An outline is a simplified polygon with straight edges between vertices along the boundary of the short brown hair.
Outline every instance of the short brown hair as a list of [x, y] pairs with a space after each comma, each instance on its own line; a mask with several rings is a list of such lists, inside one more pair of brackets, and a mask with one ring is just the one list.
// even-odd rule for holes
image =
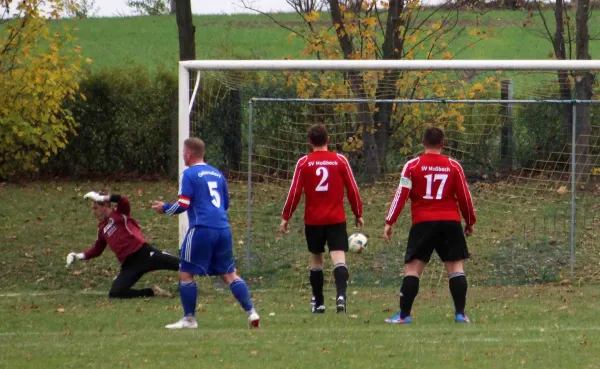
[[190, 153], [191, 153], [193, 157], [198, 158], [204, 158], [205, 150], [205, 145], [203, 141], [201, 139], [197, 138], [189, 138], [184, 141], [184, 147], [187, 148]]
[[423, 137], [423, 145], [426, 147], [439, 147], [443, 145], [445, 136], [443, 130], [439, 128], [435, 127], [430, 127], [425, 130]]
[[311, 144], [315, 146], [323, 146], [327, 144], [328, 139], [328, 135], [326, 127], [322, 124], [317, 124], [310, 127], [308, 131], [308, 138]]

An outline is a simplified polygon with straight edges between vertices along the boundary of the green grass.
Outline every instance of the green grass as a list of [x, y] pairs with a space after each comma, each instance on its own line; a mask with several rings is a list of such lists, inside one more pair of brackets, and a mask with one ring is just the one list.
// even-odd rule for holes
[[182, 315], [178, 299], [155, 299], [127, 301], [110, 301], [102, 296], [65, 292], [54, 295], [1, 297], [0, 309], [3, 318], [0, 322], [0, 367], [13, 368], [112, 368], [116, 367], [135, 368], [304, 368], [308, 367], [365, 368], [414, 367], [425, 368], [597, 368], [600, 351], [600, 326], [597, 321], [599, 290], [592, 287], [473, 288], [469, 294], [469, 313], [474, 321], [472, 325], [456, 325], [453, 321], [451, 301], [446, 290], [424, 290], [417, 299], [414, 312], [415, 323], [410, 326], [387, 325], [382, 321], [397, 309], [397, 291], [389, 289], [351, 289], [348, 315], [338, 315], [330, 311], [324, 315], [314, 316], [308, 312], [309, 293], [306, 289], [257, 291], [253, 293], [256, 304], [262, 315], [261, 330], [248, 331], [244, 315], [228, 291], [220, 291], [203, 284], [200, 288], [198, 312], [200, 329], [192, 331], [166, 331], [163, 326], [176, 320]]
[[[175, 72], [178, 55], [177, 29], [174, 15], [156, 17], [102, 18], [67, 21], [77, 27], [79, 40], [84, 55], [94, 61], [93, 68], [103, 68], [118, 67], [130, 64], [147, 66], [151, 69], [161, 68]], [[306, 58], [300, 54], [304, 44], [298, 37], [288, 41], [290, 32], [278, 26], [264, 16], [256, 15], [201, 15], [193, 17], [196, 28], [196, 47], [197, 59], [221, 59], [240, 58], [257, 59]], [[455, 53], [474, 38], [466, 36], [474, 27], [482, 29], [494, 28], [496, 35], [459, 54], [459, 59], [547, 59], [552, 49], [551, 44], [542, 37], [544, 33], [540, 18], [536, 17], [534, 23], [522, 26], [528, 15], [522, 11], [491, 11], [486, 13], [468, 12], [461, 13], [459, 25], [466, 28], [465, 36], [460, 36], [452, 46], [451, 51]], [[276, 14], [275, 18], [285, 25], [298, 30], [302, 28], [302, 24], [296, 14]], [[600, 30], [600, 14], [594, 11], [589, 22], [591, 36]], [[600, 43], [592, 40], [590, 50], [591, 55], [600, 54]], [[330, 23], [328, 14], [323, 14], [320, 24], [326, 26]], [[545, 11], [546, 19], [553, 20], [551, 12]], [[55, 27], [62, 27], [58, 21]], [[429, 13], [423, 12], [421, 18]], [[434, 16], [433, 21], [440, 17]]]
[[[147, 367], [252, 368], [303, 368], [307, 366], [350, 368], [386, 368], [406, 365], [431, 368], [509, 368], [520, 367], [567, 368], [596, 368], [600, 351], [600, 327], [597, 323], [599, 290], [586, 282], [598, 280], [597, 233], [596, 218], [579, 219], [578, 261], [575, 281], [533, 286], [488, 286], [505, 277], [507, 283], [534, 282], [539, 275], [557, 282], [568, 274], [565, 264], [556, 265], [556, 252], [565, 248], [563, 228], [549, 224], [542, 226], [543, 214], [552, 214], [547, 218], [561, 223], [568, 215], [564, 197], [547, 196], [542, 207], [539, 198], [525, 199], [525, 194], [497, 203], [489, 201], [491, 189], [473, 188], [479, 217], [476, 235], [469, 241], [474, 260], [466, 265], [470, 282], [468, 312], [476, 324], [465, 326], [454, 325], [445, 274], [438, 262], [430, 266], [422, 278], [421, 292], [416, 303], [413, 326], [387, 326], [382, 321], [397, 310], [397, 293], [400, 282], [401, 258], [408, 218], [405, 214], [396, 228], [395, 243], [387, 246], [378, 235], [392, 185], [362, 186], [370, 242], [368, 253], [347, 255], [351, 271], [349, 315], [312, 316], [308, 313], [309, 289], [306, 270], [307, 256], [302, 239], [301, 212], [294, 217], [291, 234], [281, 239], [276, 231], [284, 188], [271, 185], [256, 185], [253, 224], [253, 270], [244, 270], [246, 189], [241, 184], [231, 184], [231, 218], [242, 275], [248, 280], [264, 327], [259, 331], [247, 331], [244, 314], [226, 289], [215, 279], [201, 279], [198, 311], [201, 327], [198, 331], [168, 332], [162, 326], [181, 317], [179, 299], [142, 299], [131, 301], [109, 301], [106, 295], [113, 277], [118, 273], [118, 263], [109, 249], [100, 258], [66, 268], [64, 258], [69, 251], [87, 249], [95, 239], [96, 223], [82, 195], [90, 189], [104, 189], [125, 194], [131, 198], [133, 213], [151, 242], [161, 249], [177, 250], [177, 219], [157, 215], [148, 208], [153, 199], [173, 199], [177, 190], [176, 182], [116, 182], [112, 183], [49, 181], [0, 185], [0, 253], [4, 256], [0, 262], [0, 348], [0, 367], [15, 368]], [[155, 283], [176, 292], [176, 273], [154, 272], [142, 278], [140, 287]], [[592, 199], [580, 208], [580, 217], [591, 216], [598, 203]], [[328, 269], [326, 281], [327, 298], [333, 298], [333, 284]], [[559, 261], [565, 262], [567, 257], [558, 254]], [[497, 187], [494, 192], [497, 197], [503, 192]], [[496, 274], [498, 268], [509, 275]]]
[[[97, 227], [88, 204], [82, 198], [84, 193], [95, 188], [127, 195], [132, 202], [132, 216], [139, 221], [149, 241], [158, 248], [178, 252], [177, 218], [160, 216], [150, 209], [151, 202], [157, 199], [174, 200], [178, 185], [174, 182], [143, 182], [137, 181], [108, 183], [86, 182], [49, 181], [23, 184], [3, 184], [0, 188], [3, 205], [0, 209], [0, 251], [4, 256], [1, 261], [0, 288], [4, 291], [34, 290], [89, 289], [106, 291], [119, 268], [116, 258], [108, 249], [100, 258], [66, 269], [63, 261], [68, 252], [86, 250], [95, 240]], [[524, 284], [559, 281], [569, 277], [569, 198], [553, 193], [520, 192], [499, 186], [472, 187], [478, 218], [476, 233], [468, 242], [474, 258], [466, 265], [472, 285], [483, 286]], [[230, 183], [231, 207], [229, 212], [234, 238], [235, 256], [242, 273], [260, 288], [295, 288], [308, 285], [306, 269], [307, 256], [302, 223], [303, 207], [298, 209], [290, 225], [290, 234], [283, 237], [277, 231], [282, 203], [285, 199], [288, 183], [255, 183], [252, 220], [251, 269], [246, 269], [246, 218], [247, 190], [244, 184]], [[386, 244], [381, 236], [383, 218], [395, 186], [395, 180], [373, 186], [361, 186], [361, 193], [365, 206], [366, 234], [369, 238], [368, 253], [347, 255], [352, 269], [351, 284], [356, 286], [397, 287], [409, 225], [409, 210], [404, 212], [395, 228], [393, 244]], [[598, 235], [597, 198], [581, 193], [579, 197], [575, 279], [584, 282], [597, 282], [599, 276], [594, 271], [600, 263], [596, 242]], [[424, 286], [437, 287], [446, 285], [443, 268], [435, 258], [422, 279]], [[159, 273], [151, 277], [152, 282], [174, 284], [175, 277]], [[348, 231], [355, 232], [350, 225]]]

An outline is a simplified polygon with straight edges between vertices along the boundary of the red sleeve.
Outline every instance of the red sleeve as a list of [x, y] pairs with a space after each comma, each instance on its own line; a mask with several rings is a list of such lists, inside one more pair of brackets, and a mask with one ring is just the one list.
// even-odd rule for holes
[[304, 179], [302, 175], [302, 165], [307, 161], [307, 156], [303, 157], [297, 162], [292, 181], [284, 207], [282, 214], [282, 218], [287, 221], [290, 219], [298, 204], [301, 198], [304, 185]]
[[456, 169], [455, 178], [455, 195], [457, 199], [461, 213], [467, 225], [474, 225], [476, 222], [476, 220], [473, 203], [464, 172], [461, 166], [457, 161], [451, 160], [450, 162], [454, 169]]
[[337, 156], [343, 165], [343, 173], [344, 184], [346, 188], [347, 196], [349, 202], [351, 206], [353, 213], [357, 219], [358, 218], [362, 217], [363, 210], [362, 207], [362, 203], [358, 188], [349, 163], [346, 158], [342, 155], [338, 154]]
[[178, 198], [178, 205], [186, 209], [189, 207], [191, 199], [190, 197], [182, 195], [179, 195]]
[[396, 191], [389, 208], [386, 219], [386, 224], [392, 225], [396, 222], [398, 217], [402, 211], [406, 204], [409, 197], [412, 186], [412, 179], [411, 164], [414, 162], [411, 160], [405, 164], [402, 171], [399, 185]]
[[125, 196], [121, 195], [116, 208], [116, 211], [121, 214], [128, 216], [130, 216], [131, 209], [130, 207], [130, 203], [129, 201]]
[[88, 250], [84, 252], [85, 258], [85, 260], [92, 259], [97, 257], [101, 255], [105, 249], [107, 245], [106, 240], [102, 237], [100, 229], [98, 231], [98, 237], [93, 246]]

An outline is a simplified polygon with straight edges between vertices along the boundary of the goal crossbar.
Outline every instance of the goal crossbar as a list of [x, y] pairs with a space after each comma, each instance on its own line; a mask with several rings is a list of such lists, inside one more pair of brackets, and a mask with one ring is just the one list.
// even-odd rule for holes
[[600, 60], [195, 60], [193, 61], [181, 61], [180, 66], [185, 69], [201, 70], [243, 70], [247, 71], [254, 70], [287, 70], [291, 71], [298, 70], [388, 70], [392, 69], [405, 70], [531, 70], [543, 70], [550, 71], [557, 70], [580, 71], [600, 71]]
[[346, 99], [302, 98], [265, 98], [255, 97], [250, 99], [251, 102], [260, 102], [313, 103], [332, 103], [336, 104], [353, 103], [382, 103], [405, 104], [542, 104], [546, 103], [553, 104], [600, 104], [600, 100], [584, 100], [574, 99], [570, 100], [550, 99], [530, 99], [526, 100], [512, 99], [351, 99]]

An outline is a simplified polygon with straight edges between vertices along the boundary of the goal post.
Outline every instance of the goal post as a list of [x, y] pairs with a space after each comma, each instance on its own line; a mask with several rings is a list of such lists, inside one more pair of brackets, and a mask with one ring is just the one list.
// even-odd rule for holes
[[[295, 162], [306, 150], [306, 129], [311, 123], [325, 123], [331, 131], [333, 148], [349, 156], [359, 176], [368, 177], [369, 157], [364, 145], [386, 141], [377, 170], [383, 176], [364, 180], [365, 213], [382, 211], [391, 197], [400, 162], [419, 153], [419, 135], [424, 125], [439, 125], [447, 129], [449, 140], [448, 154], [458, 156], [469, 173], [482, 222], [480, 237], [497, 244], [499, 249], [510, 249], [511, 243], [519, 243], [516, 249], [525, 250], [532, 245], [542, 248], [557, 261], [550, 273], [575, 275], [575, 236], [596, 219], [587, 207], [578, 214], [577, 186], [593, 181], [588, 172], [600, 163], [600, 122], [588, 117], [587, 128], [580, 125], [581, 111], [586, 109], [595, 111], [600, 102], [594, 95], [582, 100], [573, 86], [570, 100], [546, 91], [546, 87], [556, 83], [557, 71], [568, 71], [575, 87], [579, 74], [600, 72], [600, 61], [514, 60], [198, 60], [180, 62], [179, 89], [179, 169], [183, 171], [183, 140], [194, 135], [206, 138], [210, 163], [220, 155], [227, 156], [231, 145], [235, 146], [236, 159], [218, 157], [218, 164], [236, 184], [232, 186], [232, 219], [237, 257], [244, 260], [240, 265], [257, 275], [280, 271], [283, 265], [301, 269], [294, 259], [304, 254], [299, 235], [282, 239], [276, 232], [280, 210]], [[518, 131], [510, 144], [519, 146], [515, 167], [506, 168], [497, 157], [507, 147], [500, 128], [510, 124], [513, 109], [517, 111]], [[367, 231], [376, 248], [368, 256], [372, 268], [388, 268], [389, 251], [377, 245], [378, 227], [373, 223]], [[512, 70], [525, 82], [515, 88], [515, 97], [500, 97], [499, 79]], [[519, 217], [529, 212], [532, 218], [513, 232], [497, 232], [496, 223], [511, 214], [510, 226], [519, 225]], [[560, 125], [557, 111], [565, 112], [570, 109], [570, 131], [545, 138]], [[425, 95], [417, 98], [397, 92], [414, 82], [415, 74]], [[240, 125], [239, 146], [231, 144], [224, 120]], [[387, 133], [379, 137], [381, 112], [387, 109]], [[183, 213], [179, 219], [180, 245], [187, 229], [187, 218]], [[393, 71], [403, 75], [387, 85], [381, 82]], [[485, 284], [504, 278], [499, 270], [497, 275], [483, 277]], [[382, 279], [378, 271], [363, 278], [373, 283]], [[555, 243], [569, 251], [554, 255], [550, 249]], [[298, 209], [294, 222], [301, 224], [302, 209]], [[356, 76], [360, 78], [361, 95], [357, 97]], [[488, 82], [495, 86], [489, 94], [484, 88]], [[322, 87], [330, 82], [335, 95]], [[369, 125], [364, 123], [364, 112], [371, 116]], [[490, 252], [489, 259], [502, 258], [498, 253]], [[537, 267], [535, 279], [546, 271]], [[375, 224], [378, 213], [366, 219]], [[510, 254], [509, 259], [518, 263], [518, 255]], [[517, 233], [522, 241], [513, 241], [511, 236]], [[448, 78], [445, 72], [455, 72], [457, 76]], [[527, 137], [543, 137], [542, 143]], [[269, 88], [256, 88], [261, 84], [270, 84]], [[394, 89], [395, 94], [379, 93]]]

